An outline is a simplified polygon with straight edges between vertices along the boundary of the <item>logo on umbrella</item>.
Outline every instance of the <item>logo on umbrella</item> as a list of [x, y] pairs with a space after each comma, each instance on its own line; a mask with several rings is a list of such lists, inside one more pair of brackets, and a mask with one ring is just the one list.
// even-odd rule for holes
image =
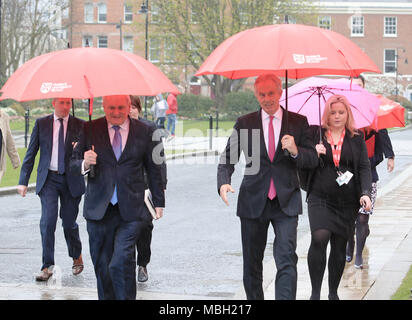
[[40, 91], [41, 93], [46, 94], [50, 92], [62, 92], [63, 90], [68, 89], [72, 87], [72, 85], [68, 85], [67, 83], [55, 83], [45, 82], [41, 84]]
[[319, 62], [329, 59], [326, 57], [322, 57], [319, 55], [306, 55], [306, 56], [302, 54], [293, 54], [293, 58], [294, 60], [297, 64], [312, 63], [321, 63]]

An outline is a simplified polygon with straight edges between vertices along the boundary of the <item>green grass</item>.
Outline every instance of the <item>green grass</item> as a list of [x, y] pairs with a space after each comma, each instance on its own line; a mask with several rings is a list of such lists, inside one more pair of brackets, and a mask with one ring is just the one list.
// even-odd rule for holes
[[[6, 156], [6, 171], [1, 181], [0, 186], [0, 187], [4, 187], [15, 186], [18, 184], [21, 166], [16, 169], [13, 169], [11, 162], [7, 154]], [[36, 182], [37, 174], [37, 168], [39, 157], [40, 156], [36, 156], [35, 163], [29, 182], [30, 185], [30, 183], [34, 183]], [[18, 151], [20, 158], [22, 164], [24, 157], [26, 153], [26, 148], [18, 148]]]
[[411, 266], [407, 274], [403, 280], [401, 285], [396, 292], [392, 295], [391, 299], [394, 300], [412, 300], [411, 296], [412, 282], [412, 266]]
[[[187, 135], [194, 136], [207, 136], [208, 131], [209, 127], [209, 121], [205, 120], [181, 120], [179, 119], [176, 125], [175, 132], [177, 136], [183, 136]], [[229, 136], [235, 122], [233, 121], [219, 121], [219, 136]], [[14, 120], [10, 121], [10, 127], [12, 131], [25, 131], [25, 121], [21, 119], [19, 120]], [[35, 119], [31, 118], [29, 130], [30, 135], [34, 125]], [[215, 129], [216, 124], [214, 120], [213, 127]], [[167, 121], [164, 126], [167, 128]], [[86, 120], [88, 120], [83, 117], [80, 117]]]

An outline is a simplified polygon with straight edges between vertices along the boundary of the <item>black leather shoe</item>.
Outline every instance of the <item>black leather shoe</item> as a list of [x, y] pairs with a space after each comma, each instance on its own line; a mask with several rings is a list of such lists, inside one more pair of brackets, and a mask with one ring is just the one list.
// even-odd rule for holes
[[335, 293], [329, 293], [328, 298], [328, 300], [340, 300], [338, 295]]
[[138, 281], [141, 282], [146, 282], [148, 279], [148, 275], [147, 268], [142, 266], [139, 266], [138, 269]]

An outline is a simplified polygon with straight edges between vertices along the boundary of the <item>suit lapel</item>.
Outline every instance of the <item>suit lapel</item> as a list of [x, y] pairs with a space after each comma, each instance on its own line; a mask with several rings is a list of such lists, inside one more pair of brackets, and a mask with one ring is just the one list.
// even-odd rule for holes
[[275, 162], [279, 156], [279, 154], [283, 153], [283, 151], [281, 141], [282, 137], [286, 134], [287, 134], [286, 129], [286, 122], [285, 118], [287, 117], [287, 113], [286, 110], [281, 107], [283, 112], [282, 113], [281, 129], [279, 134], [278, 145], [277, 143], [274, 159]]
[[47, 143], [46, 147], [49, 155], [49, 161], [51, 160], [53, 141], [53, 132], [54, 118], [54, 114], [53, 114], [49, 116], [46, 122], [46, 135], [44, 136], [48, 137], [47, 139]]

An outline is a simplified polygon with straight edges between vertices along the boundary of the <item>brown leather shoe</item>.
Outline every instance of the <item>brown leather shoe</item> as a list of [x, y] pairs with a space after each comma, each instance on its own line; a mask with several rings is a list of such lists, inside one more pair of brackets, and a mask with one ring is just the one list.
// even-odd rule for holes
[[36, 281], [48, 281], [48, 279], [54, 274], [48, 268], [44, 268], [36, 277]]
[[73, 275], [78, 275], [83, 271], [84, 267], [82, 257], [82, 255], [80, 255], [78, 259], [73, 259], [73, 263], [72, 270]]

